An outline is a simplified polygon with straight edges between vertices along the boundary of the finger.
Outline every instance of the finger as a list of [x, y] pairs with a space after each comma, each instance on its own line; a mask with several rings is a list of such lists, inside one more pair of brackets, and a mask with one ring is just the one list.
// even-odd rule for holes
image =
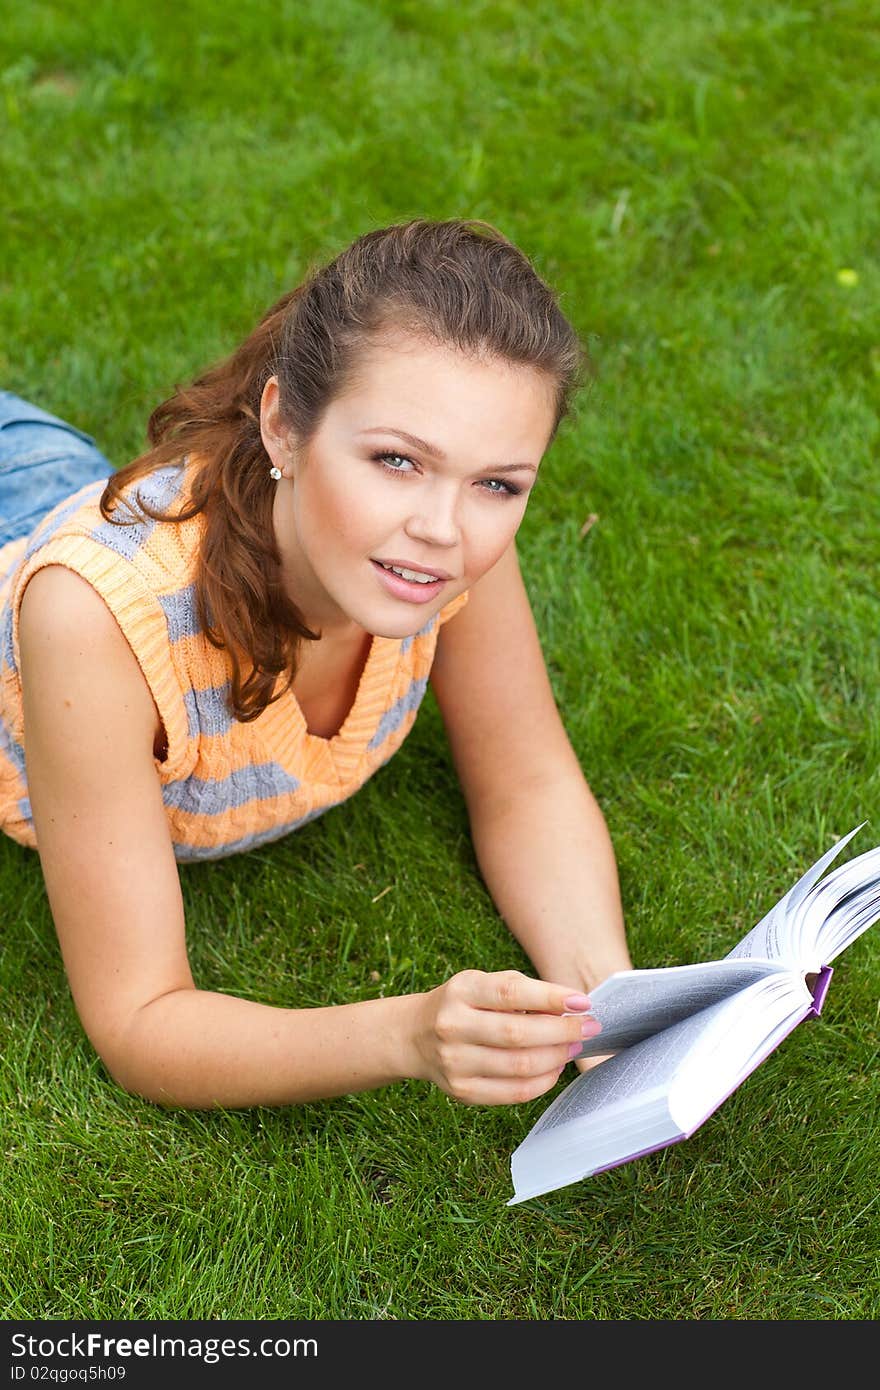
[[466, 972], [464, 977], [468, 1001], [476, 1007], [504, 1011], [523, 1011], [561, 1015], [567, 1012], [583, 1012], [590, 1006], [589, 998], [574, 987], [556, 984], [529, 977], [517, 971], [487, 972]]
[[599, 1034], [602, 1026], [596, 1020], [577, 1015], [536, 1014], [523, 1012], [511, 1013], [489, 1010], [471, 1009], [461, 1035], [462, 1041], [498, 1050], [527, 1050], [554, 1045], [559, 1046], [582, 1042]]
[[559, 1079], [560, 1072], [555, 1069], [542, 1075], [527, 1079], [476, 1077], [456, 1088], [455, 1097], [464, 1104], [481, 1105], [522, 1104], [541, 1096], [553, 1087]]
[[528, 1048], [510, 1049], [487, 1046], [463, 1045], [455, 1051], [455, 1074], [472, 1079], [503, 1078], [526, 1081], [555, 1071], [557, 1075], [572, 1058], [572, 1051], [579, 1046], [579, 1042], [557, 1044]]

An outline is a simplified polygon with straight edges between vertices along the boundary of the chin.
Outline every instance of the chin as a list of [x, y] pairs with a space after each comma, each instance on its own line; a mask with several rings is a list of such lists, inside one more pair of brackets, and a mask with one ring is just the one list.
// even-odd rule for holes
[[429, 605], [413, 609], [412, 613], [402, 612], [395, 617], [372, 614], [359, 621], [366, 631], [377, 637], [394, 640], [400, 640], [414, 636], [433, 621], [443, 604], [436, 607]]

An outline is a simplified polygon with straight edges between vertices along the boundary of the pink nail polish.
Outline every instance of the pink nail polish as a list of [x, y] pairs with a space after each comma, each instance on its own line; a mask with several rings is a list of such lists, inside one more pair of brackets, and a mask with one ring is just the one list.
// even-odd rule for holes
[[570, 1012], [583, 1012], [591, 1007], [591, 1001], [587, 995], [578, 993], [570, 995], [564, 1000], [564, 1008]]
[[596, 1019], [585, 1019], [581, 1025], [581, 1034], [582, 1038], [589, 1038], [594, 1036], [601, 1031], [601, 1024]]
[[574, 1059], [581, 1053], [581, 1043], [577, 1042], [573, 1042], [569, 1047], [568, 1052], [568, 1057], [569, 1061]]

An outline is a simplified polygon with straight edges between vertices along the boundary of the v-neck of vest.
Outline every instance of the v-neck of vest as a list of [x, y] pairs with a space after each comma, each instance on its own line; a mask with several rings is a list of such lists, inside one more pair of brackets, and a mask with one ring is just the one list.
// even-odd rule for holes
[[[368, 678], [371, 674], [378, 643], [384, 640], [373, 635], [362, 667], [353, 701], [338, 730], [329, 737], [312, 732], [308, 728], [306, 717], [292, 688], [288, 693], [302, 725], [303, 733], [309, 740], [330, 746], [350, 735], [354, 731], [350, 727], [353, 723], [361, 702], [365, 695]], [[400, 644], [391, 643], [396, 646]]]
[[292, 741], [304, 746], [316, 767], [323, 765], [327, 772], [332, 768], [340, 779], [351, 774], [364, 756], [388, 706], [389, 691], [401, 656], [402, 639], [381, 637], [373, 635], [352, 704], [339, 729], [329, 738], [309, 731], [306, 718], [292, 689], [288, 690], [283, 698], [267, 707], [264, 716], [271, 716], [284, 743], [284, 724]]

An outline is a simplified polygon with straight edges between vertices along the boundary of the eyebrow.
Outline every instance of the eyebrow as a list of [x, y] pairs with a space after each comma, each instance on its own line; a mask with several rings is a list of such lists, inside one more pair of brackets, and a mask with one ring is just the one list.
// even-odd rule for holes
[[[359, 431], [361, 435], [372, 434], [394, 434], [422, 452], [441, 461], [447, 461], [447, 455], [439, 447], [396, 427], [388, 427], [380, 426]], [[537, 466], [531, 463], [514, 463], [506, 464], [488, 465], [486, 471], [501, 472], [508, 472], [520, 470], [528, 470], [537, 474]]]

